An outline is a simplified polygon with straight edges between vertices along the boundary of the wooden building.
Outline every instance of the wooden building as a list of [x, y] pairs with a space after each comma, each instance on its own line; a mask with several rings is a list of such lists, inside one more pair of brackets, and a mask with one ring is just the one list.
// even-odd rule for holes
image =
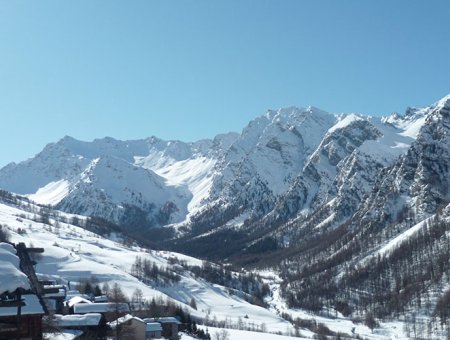
[[22, 301], [19, 312], [19, 307], [15, 306], [9, 307], [0, 307], [0, 340], [9, 339], [16, 339], [19, 335], [21, 339], [42, 339], [42, 317], [44, 314], [43, 308], [37, 296], [32, 294], [22, 295]]

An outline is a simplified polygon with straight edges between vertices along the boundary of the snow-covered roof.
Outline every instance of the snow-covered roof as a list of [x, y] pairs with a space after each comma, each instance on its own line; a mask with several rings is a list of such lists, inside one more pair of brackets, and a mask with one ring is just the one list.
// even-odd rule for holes
[[93, 303], [89, 300], [84, 298], [84, 297], [79, 296], [75, 296], [66, 301], [66, 305], [69, 307], [71, 307], [77, 304], [89, 304]]
[[144, 320], [141, 319], [136, 316], [134, 316], [130, 314], [127, 314], [121, 317], [116, 320], [112, 321], [108, 323], [110, 326], [114, 326], [118, 324], [120, 325], [127, 322], [131, 320], [136, 320], [136, 321], [144, 323]]
[[117, 303], [119, 304], [113, 303], [83, 303], [81, 304], [75, 304], [73, 308], [74, 308], [74, 313], [78, 314], [93, 313], [102, 313], [118, 311], [121, 312], [129, 312], [130, 310], [128, 304], [124, 303]]
[[172, 323], [181, 324], [181, 322], [177, 319], [174, 317], [161, 317], [159, 318], [145, 318], [144, 321], [148, 323], [151, 323], [156, 322], [161, 324], [168, 323]]
[[0, 294], [7, 292], [13, 292], [18, 288], [29, 289], [30, 287], [29, 281], [26, 275], [19, 268], [20, 259], [15, 255], [16, 251], [14, 247], [10, 244], [6, 243], [0, 243]]
[[146, 332], [149, 332], [162, 331], [162, 327], [160, 323], [156, 322], [150, 322], [146, 324]]
[[[44, 314], [44, 311], [39, 301], [37, 296], [32, 294], [22, 295], [25, 305], [21, 307], [21, 315], [35, 315]], [[17, 315], [17, 307], [0, 307], [0, 316], [12, 316]]]
[[96, 303], [103, 302], [108, 302], [108, 297], [106, 295], [102, 295], [100, 296], [96, 296], [95, 295], [94, 300]]
[[66, 299], [67, 301], [72, 298], [75, 297], [81, 297], [86, 299], [87, 300], [91, 299], [89, 295], [80, 293], [78, 290], [68, 290], [66, 294]]
[[88, 326], [98, 326], [102, 317], [101, 313], [88, 313], [83, 315], [54, 315], [56, 325], [60, 327], [67, 327]]
[[144, 321], [140, 318], [133, 316], [129, 314], [124, 315], [126, 316], [121, 317], [116, 320], [109, 322], [108, 325], [113, 329], [115, 329], [116, 328], [118, 324], [122, 324], [127, 322], [131, 320], [134, 320], [138, 322], [144, 323]]

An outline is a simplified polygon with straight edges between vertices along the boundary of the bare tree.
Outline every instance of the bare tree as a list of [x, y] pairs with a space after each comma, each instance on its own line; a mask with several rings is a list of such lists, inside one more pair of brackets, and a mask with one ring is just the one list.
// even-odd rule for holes
[[215, 332], [214, 336], [214, 340], [228, 340], [230, 339], [230, 335], [228, 331], [225, 329], [221, 329], [223, 330], [217, 331]]
[[137, 288], [136, 288], [133, 293], [131, 303], [132, 301], [132, 305], [133, 309], [138, 311], [142, 310], [144, 301], [143, 300], [143, 293], [141, 289]]

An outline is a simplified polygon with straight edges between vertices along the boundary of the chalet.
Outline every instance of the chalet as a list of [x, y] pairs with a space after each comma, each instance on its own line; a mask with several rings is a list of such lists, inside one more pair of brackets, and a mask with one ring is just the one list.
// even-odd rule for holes
[[91, 304], [93, 303], [89, 300], [81, 296], [74, 296], [69, 299], [65, 301], [64, 302], [64, 312], [67, 313], [74, 314], [74, 306], [78, 304]]
[[163, 337], [171, 340], [175, 340], [179, 339], [178, 332], [179, 332], [179, 328], [182, 324], [179, 320], [174, 317], [163, 317], [159, 318], [146, 318], [143, 320], [147, 323], [158, 323], [161, 325], [162, 329], [162, 335]]
[[[44, 310], [37, 296], [33, 294], [25, 294], [17, 301], [16, 299], [16, 307], [12, 302], [13, 307], [0, 307], [0, 339], [10, 339], [19, 337], [22, 339], [42, 339], [42, 318], [44, 314]], [[3, 300], [3, 306], [5, 305], [5, 300]]]
[[52, 320], [55, 326], [60, 329], [73, 330], [78, 330], [83, 332], [83, 338], [104, 338], [106, 334], [107, 327], [105, 319], [103, 315], [99, 313], [88, 313], [81, 315], [54, 315]]
[[109, 323], [109, 328], [110, 326], [112, 332], [111, 335], [121, 339], [128, 340], [145, 340], [146, 330], [146, 323], [141, 319], [128, 314], [116, 320]]

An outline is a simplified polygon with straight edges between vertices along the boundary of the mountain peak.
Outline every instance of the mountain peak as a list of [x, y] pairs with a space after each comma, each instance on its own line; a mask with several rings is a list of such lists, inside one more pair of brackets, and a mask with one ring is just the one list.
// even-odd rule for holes
[[449, 109], [450, 107], [450, 94], [448, 94], [435, 103], [433, 106], [437, 108], [445, 108]]

